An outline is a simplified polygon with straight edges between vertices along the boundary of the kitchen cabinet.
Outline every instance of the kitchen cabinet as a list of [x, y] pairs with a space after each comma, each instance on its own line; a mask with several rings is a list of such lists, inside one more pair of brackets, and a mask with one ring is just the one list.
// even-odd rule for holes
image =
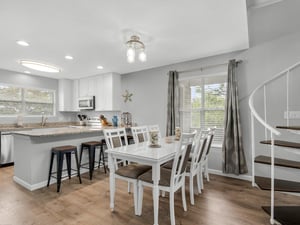
[[78, 92], [79, 87], [78, 86], [78, 80], [62, 79], [61, 78], [58, 82], [58, 110], [61, 111], [71, 112], [74, 111], [79, 111], [77, 106]]
[[79, 79], [79, 96], [82, 97], [91, 96], [95, 96], [95, 111], [120, 111], [121, 85], [121, 81], [120, 74], [114, 73], [108, 73], [108, 74], [92, 76], [90, 77]]
[[108, 73], [110, 74], [99, 75], [99, 77], [97, 77], [96, 106], [95, 111], [118, 111], [120, 110], [121, 88], [121, 79], [120, 74], [114, 73]]

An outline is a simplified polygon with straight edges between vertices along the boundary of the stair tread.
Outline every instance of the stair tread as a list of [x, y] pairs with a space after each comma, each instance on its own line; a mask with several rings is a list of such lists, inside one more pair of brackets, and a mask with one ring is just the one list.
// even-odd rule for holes
[[276, 128], [283, 129], [297, 130], [300, 130], [300, 126], [276, 126]]
[[[294, 148], [300, 149], [300, 143], [296, 142], [292, 142], [279, 140], [274, 140], [274, 145], [279, 146], [285, 147]], [[271, 140], [263, 140], [265, 141], [260, 141], [261, 144], [269, 144], [269, 145], [271, 144]]]
[[[300, 162], [291, 160], [284, 159], [278, 158], [274, 158], [274, 164], [277, 166], [279, 166], [291, 168], [300, 169]], [[260, 155], [255, 158], [255, 162], [258, 163], [266, 164], [270, 165], [271, 163], [271, 157], [262, 155]]]
[[[298, 182], [290, 181], [286, 180], [274, 179], [274, 187], [275, 191], [290, 192], [300, 192], [300, 183]], [[255, 182], [259, 187], [260, 189], [265, 190], [271, 190], [271, 179], [269, 178], [257, 176], [255, 176]]]
[[[274, 219], [279, 222], [283, 225], [299, 225], [300, 223], [300, 216], [299, 211], [300, 213], [300, 206], [275, 206], [274, 209]], [[267, 213], [270, 215], [271, 210], [270, 206], [262, 206], [262, 209]]]

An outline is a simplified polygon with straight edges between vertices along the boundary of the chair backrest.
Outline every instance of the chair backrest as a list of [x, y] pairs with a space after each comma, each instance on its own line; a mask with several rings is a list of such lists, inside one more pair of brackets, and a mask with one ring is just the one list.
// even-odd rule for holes
[[198, 170], [196, 169], [199, 167], [199, 163], [204, 151], [206, 147], [208, 132], [203, 131], [201, 132], [200, 132], [196, 135], [193, 146], [193, 153], [192, 151], [191, 156], [190, 171]]
[[182, 179], [185, 179], [185, 172], [187, 164], [194, 140], [196, 133], [197, 132], [192, 132], [194, 133], [185, 133], [181, 134], [181, 136], [177, 151], [176, 152], [175, 157], [173, 161], [170, 184], [175, 186], [174, 187], [182, 181]]
[[128, 145], [128, 142], [125, 128], [115, 128], [113, 129], [104, 129], [103, 131], [106, 143], [108, 149], [110, 149], [123, 146], [126, 145]]
[[209, 154], [210, 150], [214, 135], [215, 131], [215, 129], [214, 128], [210, 128], [209, 131], [208, 136], [208, 140], [207, 147], [206, 156]]
[[148, 127], [146, 126], [140, 126], [136, 127], [131, 127], [131, 130], [133, 137], [135, 143], [139, 143], [149, 141], [149, 134]]
[[158, 125], [149, 125], [148, 128], [149, 132], [152, 131], [158, 131], [158, 138], [160, 139], [161, 138], [161, 134], [160, 129]]

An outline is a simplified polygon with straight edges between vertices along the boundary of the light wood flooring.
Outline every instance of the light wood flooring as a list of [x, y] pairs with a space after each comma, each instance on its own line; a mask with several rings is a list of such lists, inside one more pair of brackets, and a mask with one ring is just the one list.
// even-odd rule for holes
[[[153, 224], [153, 216], [152, 193], [150, 189], [145, 188], [144, 195], [143, 213], [142, 216], [135, 216], [133, 206], [133, 195], [127, 193], [127, 183], [123, 181], [117, 181], [115, 211], [111, 212], [109, 206], [109, 181], [108, 174], [104, 174], [103, 169], [95, 170], [93, 180], [89, 181], [87, 173], [82, 175], [82, 184], [79, 184], [78, 179], [75, 177], [70, 180], [63, 180], [60, 193], [56, 193], [56, 184], [52, 185], [48, 188], [44, 188], [31, 192], [16, 184], [13, 180], [13, 167], [7, 167], [5, 168], [0, 168], [0, 225], [7, 225], [88, 225], [139, 225], [143, 224], [148, 225]], [[269, 192], [259, 190], [251, 186], [250, 182], [215, 175], [211, 175], [211, 182], [205, 182], [205, 188], [202, 194], [195, 196], [195, 206], [189, 205], [188, 181], [187, 184], [187, 193], [188, 211], [184, 212], [182, 208], [181, 196], [180, 192], [176, 193], [175, 198], [175, 206], [176, 224], [187, 225], [264, 225], [269, 224], [269, 216], [262, 211], [261, 205], [269, 205]], [[159, 224], [164, 225], [170, 224], [169, 215], [169, 204], [168, 197], [164, 198], [160, 197]], [[300, 197], [297, 197], [280, 193], [276, 193], [276, 203], [288, 204], [291, 205], [296, 204], [300, 205]]]

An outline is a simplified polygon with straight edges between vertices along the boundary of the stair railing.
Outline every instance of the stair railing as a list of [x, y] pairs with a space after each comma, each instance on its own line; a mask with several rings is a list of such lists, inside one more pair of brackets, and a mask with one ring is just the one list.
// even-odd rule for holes
[[[300, 61], [277, 74], [254, 89], [249, 98], [249, 104], [251, 115], [251, 137], [252, 159], [252, 186], [256, 186], [255, 183], [255, 161], [254, 163], [255, 157], [255, 128], [254, 123], [255, 119], [264, 127], [265, 131], [265, 138], [267, 139], [268, 130], [270, 132], [271, 148], [271, 208], [270, 223], [273, 224], [275, 223], [274, 216], [274, 179], [275, 175], [274, 168], [274, 152], [275, 136], [280, 136], [281, 134], [276, 128], [267, 123], [267, 98], [266, 89], [269, 84], [275, 82], [278, 78], [286, 76], [286, 92], [287, 90], [286, 97], [287, 95], [286, 104], [287, 126], [289, 126], [289, 76], [291, 71], [300, 65]], [[263, 110], [264, 118], [261, 117], [257, 112], [254, 107], [253, 100], [258, 91], [262, 89], [263, 87], [263, 103], [264, 105]]]

